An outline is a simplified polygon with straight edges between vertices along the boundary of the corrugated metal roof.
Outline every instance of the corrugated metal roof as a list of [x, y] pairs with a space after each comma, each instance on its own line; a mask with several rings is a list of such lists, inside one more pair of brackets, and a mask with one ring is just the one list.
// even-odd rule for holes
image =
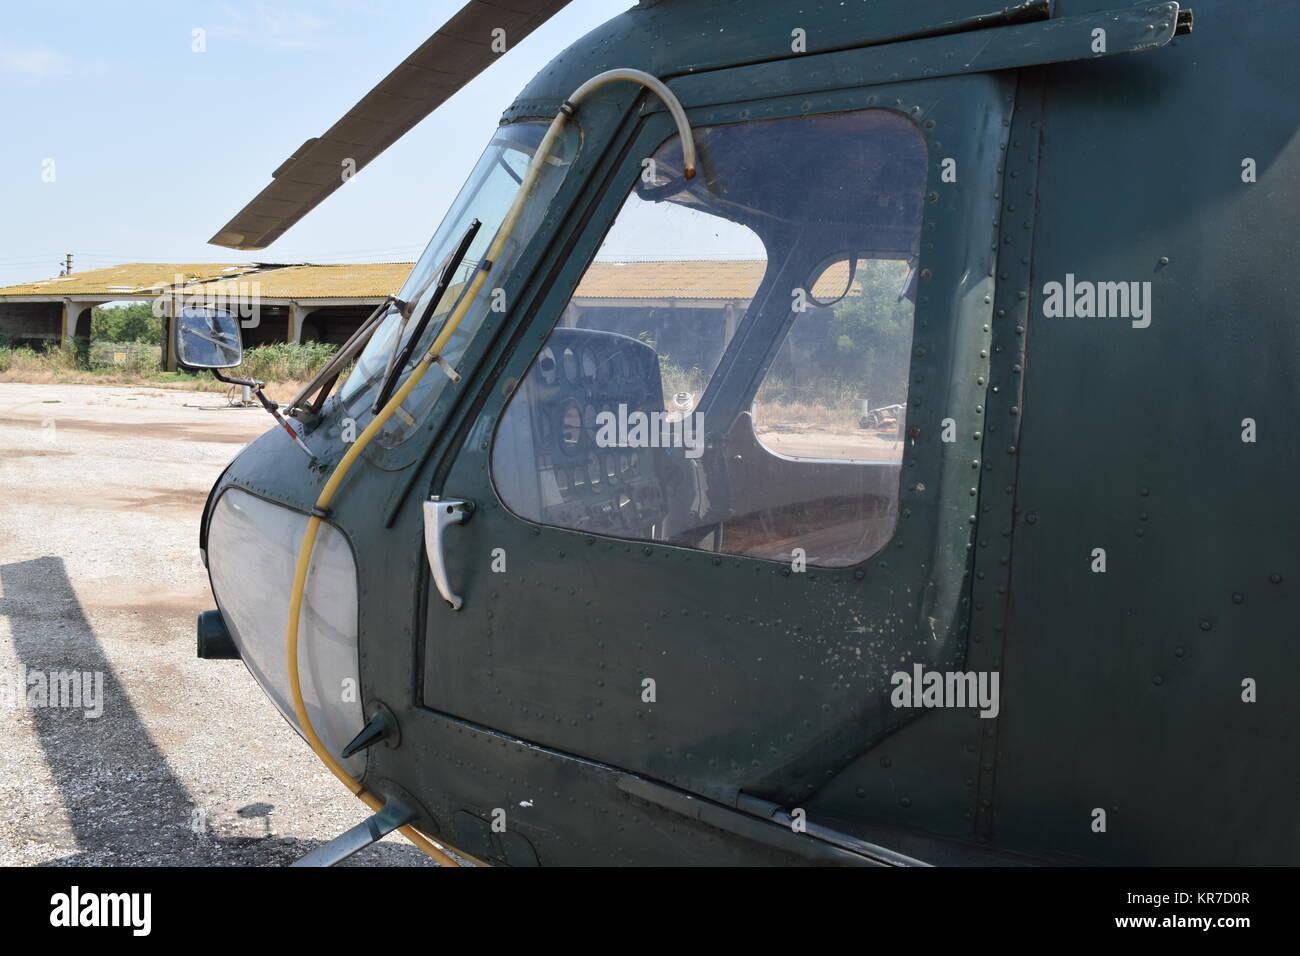
[[[307, 264], [285, 265], [208, 263], [200, 264], [129, 264], [1, 288], [0, 297], [63, 296], [102, 296], [107, 299], [151, 296], [174, 289], [178, 276], [186, 294], [243, 296], [255, 282], [259, 297], [269, 299], [345, 299], [374, 300], [398, 292], [412, 269], [413, 262], [322, 265]], [[754, 296], [768, 266], [765, 261], [737, 260], [695, 260], [685, 261], [594, 262], [576, 290], [575, 299], [640, 299], [749, 300]], [[832, 265], [819, 279], [813, 293], [819, 299], [833, 299], [843, 291], [847, 275], [846, 262]]]
[[156, 294], [177, 281], [176, 277], [181, 276], [183, 282], [202, 281], [240, 274], [258, 269], [254, 264], [211, 263], [191, 264], [156, 263], [135, 263], [74, 273], [70, 276], [45, 279], [29, 283], [0, 288], [0, 296], [100, 295], [120, 298], [129, 293], [148, 295]]
[[86, 271], [30, 283], [0, 288], [0, 298], [19, 298], [35, 296], [102, 296], [107, 299], [150, 296], [164, 293], [179, 286], [188, 294], [238, 295], [251, 283], [257, 283], [260, 296], [266, 298], [312, 299], [317, 298], [350, 298], [376, 300], [399, 290], [414, 263], [405, 262], [326, 265], [245, 263], [162, 264], [138, 263]]
[[[767, 269], [767, 262], [760, 260], [692, 260], [686, 261], [594, 262], [576, 290], [574, 299], [647, 299], [748, 300], [753, 298]], [[843, 292], [848, 276], [848, 262], [840, 262], [829, 267], [816, 282], [813, 292], [816, 299], [827, 300], [835, 298]], [[860, 291], [861, 281], [855, 279], [854, 287]]]
[[235, 296], [241, 292], [238, 286], [256, 284], [259, 297], [275, 299], [281, 298], [298, 299], [335, 298], [379, 299], [398, 292], [415, 263], [400, 263], [383, 263], [289, 266], [242, 277], [236, 280], [207, 283], [192, 291], [207, 294]]
[[616, 299], [620, 298], [641, 299], [678, 298], [732, 300], [753, 298], [767, 265], [761, 261], [696, 260], [692, 261], [594, 262], [584, 277], [575, 293], [575, 298]]

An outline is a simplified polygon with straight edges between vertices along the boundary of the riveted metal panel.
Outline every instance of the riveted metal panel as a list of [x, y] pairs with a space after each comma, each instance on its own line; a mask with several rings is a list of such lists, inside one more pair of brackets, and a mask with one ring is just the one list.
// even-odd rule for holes
[[[1300, 512], [1295, 491], [1300, 455], [1293, 424], [1300, 419], [1300, 346], [1293, 247], [1300, 220], [1300, 109], [1295, 96], [1296, 4], [1197, 2], [1196, 32], [1149, 56], [1047, 69], [1028, 340], [1004, 666], [1006, 706], [999, 722], [993, 839], [997, 844], [1103, 863], [1181, 865], [1294, 864], [1300, 857], [1300, 765], [1296, 762], [1300, 701], [1292, 691], [1300, 672], [1294, 608], [1300, 565]], [[1148, 283], [1147, 315], [1045, 315], [1046, 285], [1073, 280]], [[1258, 681], [1258, 699], [1243, 701], [1243, 679]], [[1256, 441], [1243, 441], [1245, 418], [1257, 422]], [[1255, 166], [1254, 182], [1243, 176], [1247, 157]]]
[[997, 717], [976, 719], [967, 731], [969, 777], [977, 842], [987, 846], [993, 838], [998, 731], [1006, 707], [1014, 707], [1015, 688], [1001, 678], [1006, 637], [1014, 531], [1017, 513], [1015, 496], [1022, 416], [1026, 342], [1030, 327], [1032, 254], [1042, 129], [1043, 87], [1041, 70], [1021, 73], [1014, 118], [1006, 150], [998, 233], [999, 251], [997, 291], [989, 345], [992, 352], [983, 415], [984, 438], [979, 473], [979, 515], [974, 553], [968, 665], [976, 671], [999, 673], [1001, 704]]
[[[974, 427], [959, 444], [941, 442], [942, 421], [959, 408], [972, 422], [983, 392], [988, 356], [984, 341], [992, 306], [997, 174], [1012, 103], [1012, 79], [988, 76], [895, 85], [699, 110], [692, 123], [713, 124], [858, 108], [884, 108], [911, 117], [928, 140], [927, 202], [923, 211], [920, 271], [909, 394], [911, 438], [904, 460], [899, 527], [888, 548], [856, 568], [791, 574], [788, 564], [612, 539], [522, 521], [507, 513], [487, 479], [491, 435], [506, 396], [491, 392], [439, 489], [480, 503], [473, 520], [456, 530], [445, 559], [465, 599], [465, 610], [452, 613], [432, 602], [425, 643], [424, 704], [550, 747], [640, 772], [722, 802], [733, 802], [740, 789], [786, 804], [807, 800], [891, 733], [899, 740], [935, 715], [897, 711], [889, 702], [892, 674], [903, 659], [944, 667], [960, 665], [965, 652], [966, 565], [974, 515], [971, 486]], [[665, 117], [656, 117], [625, 162], [624, 186], [610, 192], [580, 253], [551, 291], [544, 315], [557, 316], [607, 224], [621, 206], [629, 178], [669, 130]], [[966, 795], [923, 784], [924, 775], [949, 759], [922, 746], [905, 765], [917, 785], [915, 820], [941, 802], [960, 825]], [[551, 326], [539, 317], [521, 332], [516, 359], [500, 373], [506, 381], [520, 378]], [[675, 705], [644, 708], [636, 692], [644, 675], [655, 675], [662, 693], [676, 695]], [[876, 779], [870, 809], [901, 806]], [[487, 556], [496, 547], [511, 557], [506, 573], [490, 574]], [[943, 183], [944, 161], [955, 157], [964, 173], [956, 184]]]

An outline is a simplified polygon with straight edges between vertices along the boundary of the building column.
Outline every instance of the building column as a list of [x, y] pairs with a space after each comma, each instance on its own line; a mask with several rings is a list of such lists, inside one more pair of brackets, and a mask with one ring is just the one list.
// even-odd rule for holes
[[308, 310], [298, 303], [291, 301], [289, 305], [287, 342], [291, 344], [301, 344], [302, 328], [303, 322]]
[[178, 368], [176, 357], [175, 340], [175, 319], [177, 296], [171, 295], [164, 295], [161, 300], [162, 304], [161, 327], [161, 367], [163, 372], [176, 372]]
[[74, 305], [70, 299], [65, 298], [62, 302], [62, 310], [61, 323], [58, 341], [61, 346], [68, 344], [75, 334], [75, 326], [77, 315], [74, 311]]
[[[77, 327], [82, 315], [99, 303], [75, 302], [69, 298], [64, 298], [62, 304], [62, 313], [59, 340], [59, 345], [67, 345], [73, 342], [77, 336]], [[89, 327], [86, 332], [89, 339], [90, 332]]]

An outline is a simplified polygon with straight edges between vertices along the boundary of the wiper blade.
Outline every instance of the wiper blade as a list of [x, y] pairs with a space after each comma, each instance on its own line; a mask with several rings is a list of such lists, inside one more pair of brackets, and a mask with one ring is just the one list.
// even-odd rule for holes
[[[371, 409], [372, 414], [377, 414], [387, 402], [416, 345], [422, 336], [447, 290], [455, 273], [464, 260], [469, 248], [481, 227], [481, 220], [473, 219], [443, 269], [434, 292], [424, 312], [419, 316], [411, 333], [394, 358], [386, 372]], [[401, 342], [401, 334], [399, 330], [397, 342]]]
[[291, 401], [285, 408], [284, 414], [297, 417], [309, 398], [319, 390], [322, 394], [317, 399], [314, 408], [318, 408], [324, 401], [329, 390], [343, 369], [364, 347], [387, 313], [388, 309], [395, 306], [399, 311], [407, 308], [406, 303], [394, 296], [389, 294], [335, 354], [331, 359]]
[[[385, 366], [382, 381], [386, 384], [392, 375], [397, 364], [406, 332], [411, 326], [412, 311], [424, 298], [427, 293], [441, 275], [455, 250], [443, 261], [442, 267], [434, 274], [432, 273], [408, 301], [395, 300], [400, 316], [400, 323], [395, 333]], [[372, 410], [376, 413], [383, 405], [378, 405]]]

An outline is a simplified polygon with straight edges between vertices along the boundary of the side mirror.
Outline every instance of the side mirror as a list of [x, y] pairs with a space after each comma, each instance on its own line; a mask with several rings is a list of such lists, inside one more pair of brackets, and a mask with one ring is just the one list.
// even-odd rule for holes
[[264, 381], [227, 377], [220, 370], [238, 366], [242, 359], [242, 337], [238, 317], [222, 309], [185, 307], [176, 315], [174, 339], [178, 364], [188, 370], [208, 369], [218, 381], [248, 387], [261, 404], [305, 454], [315, 463], [316, 458], [299, 434], [286, 420], [279, 410], [278, 405], [267, 398], [263, 391]]
[[242, 337], [238, 318], [227, 311], [218, 309], [186, 307], [177, 315], [175, 337], [178, 364], [188, 369], [223, 369], [238, 366], [242, 359]]

